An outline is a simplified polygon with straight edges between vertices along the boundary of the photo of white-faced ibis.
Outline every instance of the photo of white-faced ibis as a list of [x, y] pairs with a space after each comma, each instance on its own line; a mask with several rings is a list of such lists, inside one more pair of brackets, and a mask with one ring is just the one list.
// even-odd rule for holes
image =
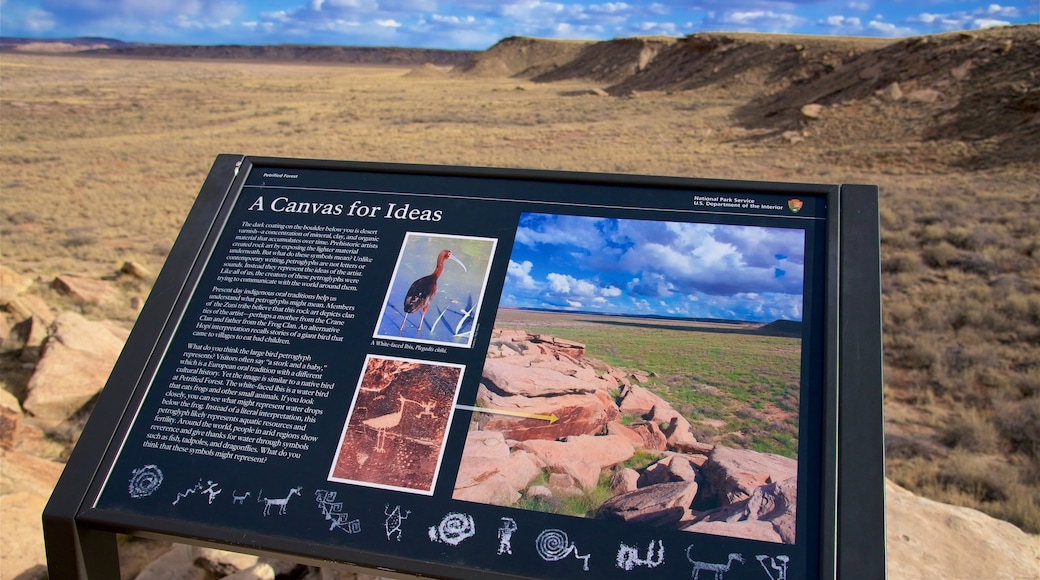
[[497, 239], [410, 232], [406, 234], [378, 321], [374, 336], [389, 339], [467, 347], [472, 343], [479, 310], [497, 243]]
[[338, 451], [329, 473], [328, 480], [429, 495], [433, 493], [443, 453], [443, 448], [463, 374], [463, 365], [438, 363], [391, 357], [368, 356], [343, 429]]
[[444, 269], [445, 262], [450, 259], [457, 263], [466, 272], [465, 265], [456, 257], [452, 254], [451, 250], [445, 249], [438, 254], [435, 270], [430, 274], [417, 279], [410, 285], [403, 302], [405, 315], [403, 319], [399, 334], [403, 334], [408, 315], [417, 311], [421, 312], [420, 320], [416, 327], [416, 335], [418, 336], [422, 329], [427, 310], [437, 292], [437, 283]]

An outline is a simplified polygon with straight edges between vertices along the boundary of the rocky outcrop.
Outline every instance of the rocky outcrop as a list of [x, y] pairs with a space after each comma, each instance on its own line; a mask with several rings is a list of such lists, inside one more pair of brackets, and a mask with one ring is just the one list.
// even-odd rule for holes
[[645, 371], [615, 368], [585, 355], [584, 344], [513, 330], [494, 332], [477, 397], [478, 406], [486, 411], [476, 414], [466, 444], [453, 498], [505, 506], [517, 505], [521, 498], [553, 510], [559, 499], [589, 493], [603, 485], [614, 495], [589, 513], [577, 515], [788, 543], [794, 542], [796, 461], [778, 456], [716, 446], [695, 440], [689, 421], [646, 386], [653, 376]]
[[972, 509], [944, 504], [916, 496], [892, 482], [886, 482], [887, 542], [888, 569], [891, 577], [907, 580], [923, 580], [935, 578], [992, 578], [1023, 579], [1040, 577], [1040, 536], [1025, 533], [1011, 524], [994, 518]]

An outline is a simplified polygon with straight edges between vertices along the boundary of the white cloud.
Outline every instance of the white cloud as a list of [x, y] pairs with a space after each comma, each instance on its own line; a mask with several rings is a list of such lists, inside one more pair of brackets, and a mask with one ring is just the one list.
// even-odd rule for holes
[[979, 18], [972, 21], [975, 28], [988, 28], [1000, 26], [1007, 26], [1011, 24], [1009, 21], [1005, 21], [993, 19]]
[[967, 29], [989, 28], [989, 27], [1010, 25], [1011, 21], [1005, 18], [1018, 18], [1022, 13], [1015, 7], [1009, 7], [996, 4], [991, 4], [987, 6], [978, 8], [971, 12], [961, 11], [943, 14], [935, 13], [922, 13], [908, 18], [907, 22], [923, 24], [931, 31], [947, 31]]
[[861, 20], [857, 17], [849, 17], [838, 15], [830, 16], [820, 23], [824, 27], [828, 28], [831, 34], [853, 34], [863, 31], [863, 26]]
[[755, 32], [781, 32], [791, 30], [806, 22], [805, 18], [792, 14], [780, 13], [769, 10], [733, 10], [724, 12], [720, 15], [710, 11], [705, 21], [706, 24], [742, 31]]
[[32, 32], [37, 33], [43, 33], [55, 28], [56, 21], [53, 15], [47, 11], [36, 9], [30, 9], [25, 14], [23, 23], [26, 28]]
[[471, 15], [462, 17], [453, 15], [445, 16], [437, 14], [431, 15], [431, 20], [435, 22], [451, 25], [467, 25], [476, 23], [476, 18]]
[[374, 22], [379, 26], [389, 28], [398, 28], [403, 25], [401, 23], [393, 19], [378, 19]]
[[[1017, 7], [1004, 7], [997, 4], [990, 4], [985, 10], [985, 14], [993, 16], [998, 16], [1010, 18], [1015, 18], [1021, 15]], [[977, 14], [982, 10], [977, 10], [976, 13]]]
[[913, 29], [906, 27], [900, 27], [893, 24], [884, 22], [879, 20], [872, 20], [867, 24], [867, 28], [884, 36], [906, 36], [914, 34]]
[[530, 274], [533, 267], [532, 261], [525, 261], [520, 263], [510, 260], [507, 270], [507, 276], [510, 280], [511, 284], [520, 289], [527, 290], [536, 290], [541, 287]]

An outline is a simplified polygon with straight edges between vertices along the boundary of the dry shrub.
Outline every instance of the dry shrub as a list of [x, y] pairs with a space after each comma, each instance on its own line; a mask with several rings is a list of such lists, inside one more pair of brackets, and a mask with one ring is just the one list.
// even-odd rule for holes
[[966, 409], [953, 413], [940, 437], [940, 442], [948, 447], [955, 448], [977, 453], [986, 453], [998, 450], [999, 436], [995, 425], [982, 413], [975, 409]]
[[882, 260], [881, 269], [882, 273], [913, 273], [919, 271], [921, 267], [921, 258], [919, 254], [915, 252], [899, 252]]
[[927, 246], [922, 250], [922, 257], [925, 263], [934, 268], [945, 268], [955, 263], [959, 257], [959, 252], [954, 246], [945, 241], [941, 241]]
[[1001, 434], [1010, 444], [1013, 451], [1023, 453], [1035, 461], [1040, 459], [1040, 396], [1035, 395], [1020, 401], [1010, 401], [997, 404], [996, 421]]

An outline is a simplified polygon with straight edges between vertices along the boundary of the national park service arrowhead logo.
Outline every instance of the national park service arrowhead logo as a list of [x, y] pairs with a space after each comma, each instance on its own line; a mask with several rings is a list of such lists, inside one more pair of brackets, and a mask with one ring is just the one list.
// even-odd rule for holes
[[804, 204], [803, 200], [795, 199], [790, 199], [788, 202], [788, 206], [792, 213], [798, 213], [802, 208]]

